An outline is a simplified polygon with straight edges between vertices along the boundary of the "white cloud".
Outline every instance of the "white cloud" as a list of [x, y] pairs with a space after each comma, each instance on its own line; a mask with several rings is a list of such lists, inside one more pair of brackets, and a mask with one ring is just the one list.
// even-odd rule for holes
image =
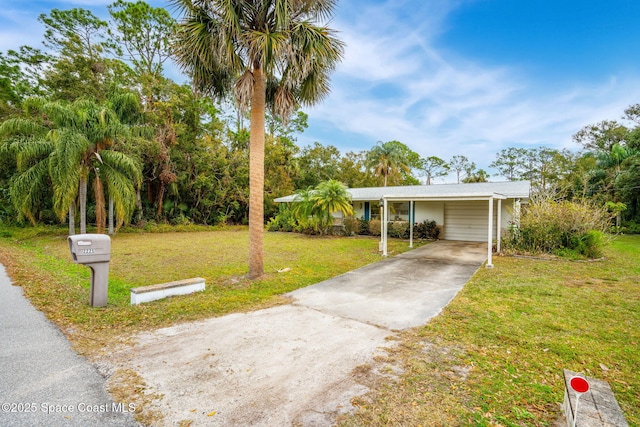
[[436, 37], [446, 26], [446, 18], [452, 7], [440, 2], [433, 3], [431, 9], [439, 12], [431, 14], [423, 25], [418, 25], [425, 10], [419, 10], [409, 19], [398, 19], [404, 3], [390, 1], [380, 5], [364, 8], [360, 13], [351, 15], [346, 26], [343, 21], [337, 21], [347, 44], [345, 60], [334, 76], [331, 97], [309, 112], [313, 122], [337, 128], [345, 135], [359, 135], [360, 143], [326, 140], [320, 142], [338, 146], [344, 150], [368, 149], [379, 140], [399, 139], [423, 156], [436, 155], [445, 159], [461, 153], [485, 169], [501, 149], [518, 145], [579, 149], [571, 140], [571, 136], [585, 125], [608, 118], [619, 118], [626, 106], [635, 102], [640, 82], [633, 77], [586, 83], [578, 81], [571, 87], [557, 89], [540, 81], [540, 76], [527, 75], [527, 71], [509, 66], [486, 65], [477, 60], [460, 58], [440, 47]]

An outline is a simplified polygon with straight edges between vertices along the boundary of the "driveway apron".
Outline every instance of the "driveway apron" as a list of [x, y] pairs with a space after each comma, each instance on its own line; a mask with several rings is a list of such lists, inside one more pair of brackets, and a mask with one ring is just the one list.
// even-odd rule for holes
[[[366, 393], [367, 388], [358, 382], [353, 370], [362, 365], [375, 365], [374, 358], [386, 346], [394, 345], [388, 338], [396, 330], [422, 325], [439, 313], [486, 259], [486, 244], [439, 241], [288, 294], [293, 303], [248, 313], [239, 313], [174, 326], [140, 334], [135, 345], [110, 356], [106, 361], [121, 369], [135, 369], [148, 385], [148, 391], [163, 395], [156, 407], [165, 415], [165, 425], [187, 424], [193, 426], [330, 426], [339, 414], [352, 410], [351, 398]], [[296, 274], [294, 268], [287, 274]]]

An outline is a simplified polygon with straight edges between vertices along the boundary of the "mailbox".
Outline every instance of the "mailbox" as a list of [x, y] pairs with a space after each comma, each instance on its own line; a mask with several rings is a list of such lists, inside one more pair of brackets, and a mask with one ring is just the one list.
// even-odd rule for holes
[[90, 304], [94, 307], [101, 307], [106, 306], [107, 302], [109, 265], [110, 260], [111, 244], [109, 236], [100, 234], [80, 234], [67, 237], [73, 261], [78, 264], [87, 265], [91, 270]]

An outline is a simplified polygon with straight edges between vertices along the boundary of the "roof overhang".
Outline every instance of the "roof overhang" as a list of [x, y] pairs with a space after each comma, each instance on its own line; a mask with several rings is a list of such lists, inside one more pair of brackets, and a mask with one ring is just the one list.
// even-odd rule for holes
[[[419, 195], [411, 196], [391, 196], [383, 195], [379, 200], [396, 201], [478, 201], [499, 200], [497, 199], [503, 200], [509, 198], [505, 195], [496, 193], [490, 194], [459, 195], [441, 196], [423, 196]], [[360, 200], [352, 199], [355, 201], [362, 201]]]
[[[465, 200], [469, 201], [476, 200], [528, 199], [530, 195], [530, 183], [526, 181], [513, 181], [509, 182], [460, 184], [441, 184], [429, 186], [408, 186], [386, 187], [352, 188], [347, 189], [353, 202], [377, 201], [381, 200], [394, 201], [446, 201]], [[275, 199], [275, 203], [286, 203], [295, 202], [299, 196], [295, 194]]]

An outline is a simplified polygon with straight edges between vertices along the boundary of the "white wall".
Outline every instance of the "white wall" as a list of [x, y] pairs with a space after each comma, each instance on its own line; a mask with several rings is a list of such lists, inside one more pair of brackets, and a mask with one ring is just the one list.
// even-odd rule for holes
[[357, 201], [353, 203], [354, 213], [353, 217], [359, 219], [364, 218], [365, 211], [364, 206], [365, 206], [365, 202], [361, 202]]
[[442, 225], [444, 222], [444, 202], [415, 202], [415, 218], [414, 222], [420, 223], [426, 220], [435, 220], [437, 225]]

